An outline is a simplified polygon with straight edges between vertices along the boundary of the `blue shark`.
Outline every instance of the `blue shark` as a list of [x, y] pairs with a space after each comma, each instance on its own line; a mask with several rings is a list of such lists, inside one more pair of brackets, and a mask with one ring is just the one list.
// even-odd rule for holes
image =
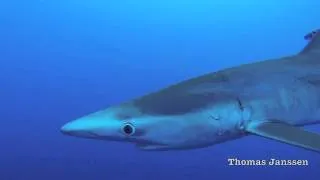
[[143, 150], [183, 150], [207, 147], [248, 136], [258, 136], [320, 153], [320, 135], [316, 133], [305, 130], [303, 126], [320, 123], [320, 33], [318, 29], [309, 33], [304, 37], [309, 43], [297, 54], [242, 65], [206, 74], [183, 81], [151, 93], [126, 101], [96, 112], [78, 118], [65, 124], [61, 128], [61, 132], [66, 135], [108, 141], [117, 141], [130, 143]]

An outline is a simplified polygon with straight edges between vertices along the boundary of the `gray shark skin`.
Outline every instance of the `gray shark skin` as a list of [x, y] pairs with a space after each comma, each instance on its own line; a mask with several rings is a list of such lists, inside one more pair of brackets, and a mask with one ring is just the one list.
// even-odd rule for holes
[[117, 141], [133, 143], [142, 150], [179, 150], [201, 148], [251, 135], [256, 135], [310, 150], [320, 152], [320, 135], [306, 131], [301, 126], [320, 123], [320, 33], [313, 31], [306, 36], [310, 42], [301, 52], [295, 55], [243, 65], [207, 74], [181, 82], [163, 89], [85, 116], [70, 122], [61, 127], [62, 134], [80, 137], [110, 141]]

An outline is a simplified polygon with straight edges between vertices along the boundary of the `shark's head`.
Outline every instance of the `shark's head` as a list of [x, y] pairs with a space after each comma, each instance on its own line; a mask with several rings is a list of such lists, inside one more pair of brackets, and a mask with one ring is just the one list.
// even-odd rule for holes
[[210, 96], [179, 96], [174, 99], [151, 97], [147, 97], [137, 101], [132, 101], [128, 103], [124, 103], [83, 117], [65, 124], [61, 129], [63, 133], [68, 135], [86, 138], [117, 141], [134, 143], [139, 148], [145, 150], [160, 150], [183, 149], [190, 149], [204, 147], [225, 141], [238, 135], [238, 125], [242, 117], [237, 101], [227, 102], [228, 103], [213, 104], [207, 103]]

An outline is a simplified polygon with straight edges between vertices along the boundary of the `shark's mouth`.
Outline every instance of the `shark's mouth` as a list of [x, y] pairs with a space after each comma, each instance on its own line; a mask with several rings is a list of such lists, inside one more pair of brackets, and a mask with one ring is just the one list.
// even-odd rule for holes
[[139, 141], [135, 141], [135, 143], [136, 147], [142, 150], [151, 151], [157, 151], [170, 149], [170, 145], [169, 145], [162, 143], [155, 142], [153, 141], [141, 140]]
[[136, 147], [137, 147], [142, 150], [151, 151], [155, 151], [166, 150], [170, 149], [170, 147], [166, 145], [156, 144], [142, 144], [138, 143], [137, 145], [136, 143]]

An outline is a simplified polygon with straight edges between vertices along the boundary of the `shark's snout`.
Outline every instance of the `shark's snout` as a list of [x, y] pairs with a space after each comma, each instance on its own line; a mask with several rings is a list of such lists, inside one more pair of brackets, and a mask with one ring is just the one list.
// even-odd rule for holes
[[73, 136], [85, 138], [106, 139], [114, 139], [116, 135], [117, 136], [119, 132], [119, 128], [121, 125], [119, 122], [111, 118], [101, 118], [89, 116], [88, 117], [84, 117], [76, 120], [74, 120], [63, 125], [60, 129], [60, 130], [63, 134]]
[[60, 131], [64, 134], [74, 136], [85, 137], [89, 137], [94, 136], [92, 135], [94, 134], [90, 133], [94, 128], [92, 126], [88, 126], [88, 122], [81, 121], [77, 120], [73, 121], [72, 121], [68, 123], [67, 123], [60, 128]]
[[74, 131], [76, 131], [76, 130], [73, 125], [73, 123], [67, 123], [63, 125], [60, 129], [61, 132], [65, 134], [68, 134]]

